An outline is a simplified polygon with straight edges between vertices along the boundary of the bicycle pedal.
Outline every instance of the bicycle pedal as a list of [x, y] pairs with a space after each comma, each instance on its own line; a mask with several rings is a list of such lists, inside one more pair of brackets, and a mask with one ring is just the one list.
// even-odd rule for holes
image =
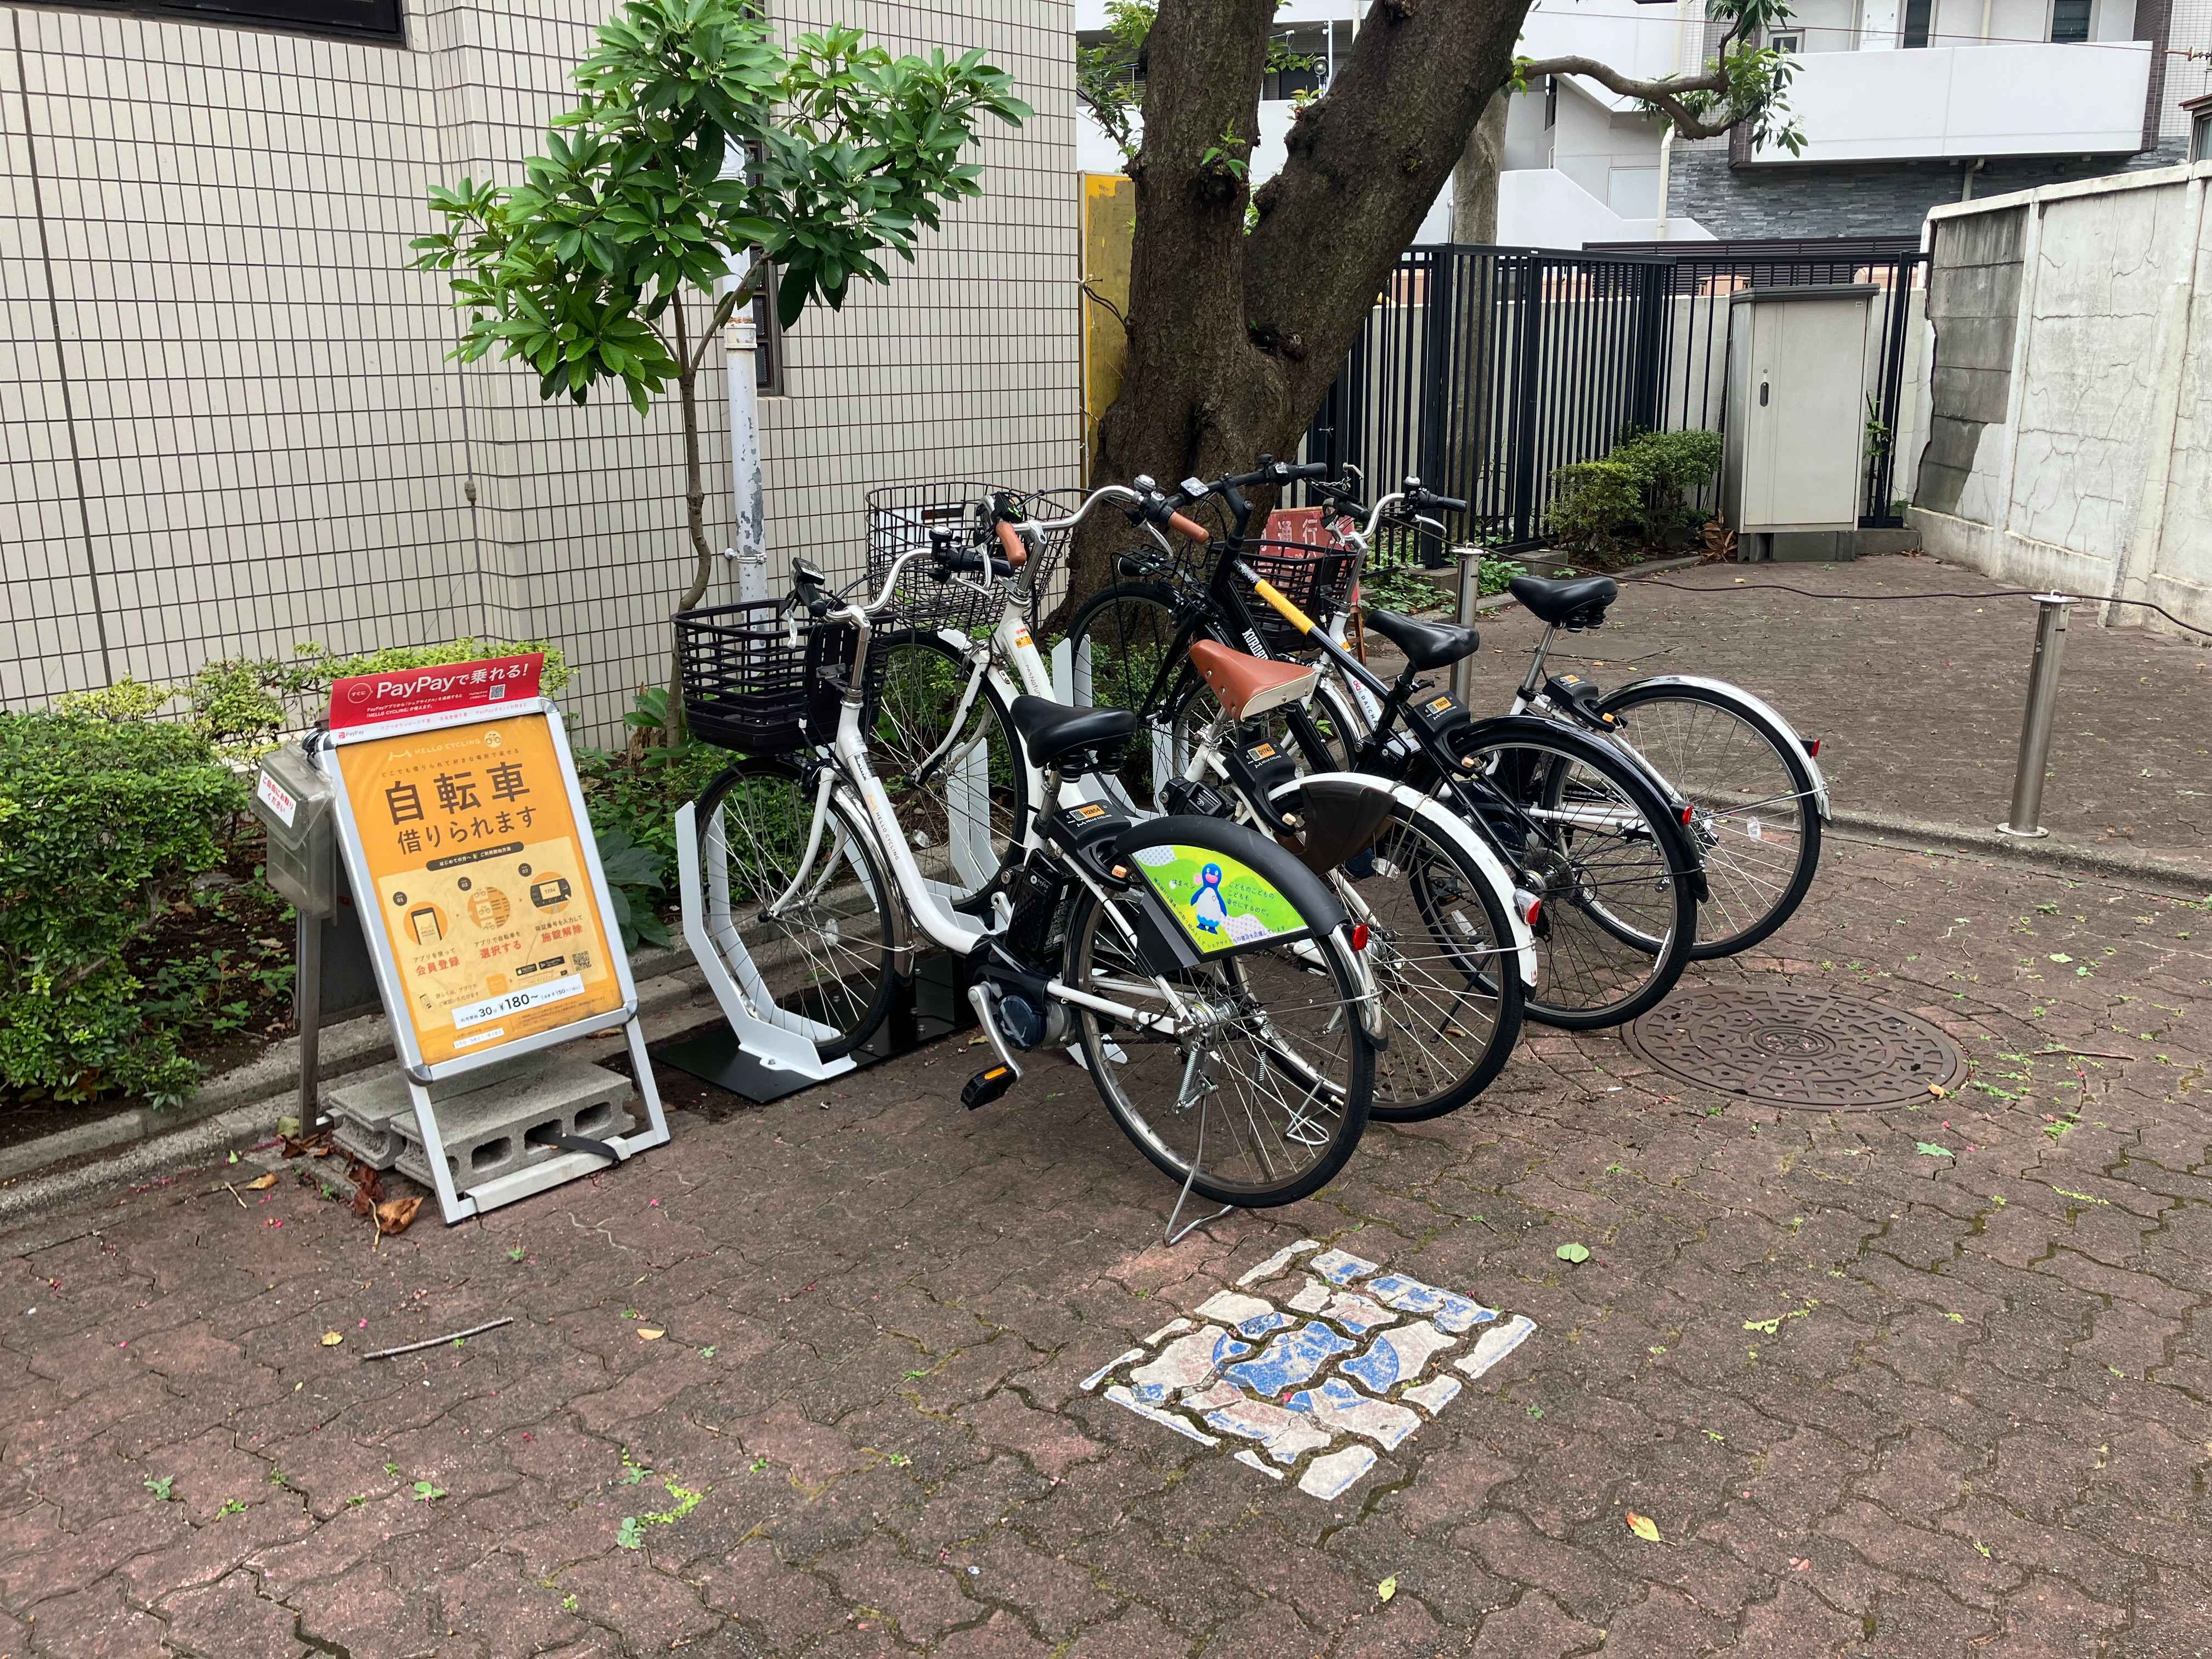
[[1009, 1066], [997, 1065], [978, 1073], [970, 1079], [962, 1091], [961, 1100], [963, 1107], [972, 1110], [993, 1103], [1004, 1096], [1019, 1079], [1018, 1073]]

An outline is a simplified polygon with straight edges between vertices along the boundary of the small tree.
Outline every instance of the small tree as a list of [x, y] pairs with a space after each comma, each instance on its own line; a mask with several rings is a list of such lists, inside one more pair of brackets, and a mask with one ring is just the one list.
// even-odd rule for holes
[[[774, 265], [780, 321], [788, 329], [813, 299], [840, 308], [853, 280], [889, 281], [876, 256], [889, 249], [911, 263], [917, 232], [938, 228], [941, 204], [980, 194], [981, 167], [959, 161], [986, 114], [1018, 126], [1032, 112], [1012, 94], [1012, 77], [974, 52], [893, 58], [848, 27], [802, 35], [787, 53], [743, 0], [627, 0], [573, 75], [582, 101], [554, 121], [544, 154], [529, 159], [520, 186], [470, 180], [429, 192], [442, 228], [414, 241], [416, 268], [450, 271], [454, 303], [468, 318], [455, 357], [477, 362], [494, 349], [538, 370], [541, 396], [583, 401], [604, 380], [619, 382], [641, 413], [673, 380], [682, 415], [689, 532], [696, 566], [678, 609], [696, 606], [709, 585], [714, 554], [706, 537], [697, 379], [714, 337]], [[735, 276], [701, 327], [686, 317], [683, 295]], [[670, 722], [680, 721], [680, 700], [672, 690]]]

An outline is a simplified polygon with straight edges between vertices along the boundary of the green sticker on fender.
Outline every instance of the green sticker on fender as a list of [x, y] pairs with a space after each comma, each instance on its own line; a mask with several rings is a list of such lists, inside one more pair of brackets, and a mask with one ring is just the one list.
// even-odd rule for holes
[[1230, 856], [1202, 848], [1170, 843], [1136, 850], [1131, 856], [1157, 894], [1164, 901], [1194, 944], [1205, 954], [1218, 952], [1306, 931], [1304, 918], [1267, 878]]

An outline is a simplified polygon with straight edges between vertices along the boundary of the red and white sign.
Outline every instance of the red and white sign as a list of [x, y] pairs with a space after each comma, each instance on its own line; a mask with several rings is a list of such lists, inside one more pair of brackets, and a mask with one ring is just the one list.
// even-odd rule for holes
[[384, 672], [341, 678], [333, 683], [329, 722], [332, 730], [375, 725], [468, 710], [503, 702], [515, 702], [539, 696], [544, 653], [533, 653], [421, 668]]
[[265, 770], [258, 773], [255, 793], [276, 813], [288, 829], [296, 827], [297, 799]]

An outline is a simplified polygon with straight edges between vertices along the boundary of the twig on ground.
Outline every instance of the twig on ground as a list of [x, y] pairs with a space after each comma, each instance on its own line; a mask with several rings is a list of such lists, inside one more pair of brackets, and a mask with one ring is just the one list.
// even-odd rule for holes
[[474, 1328], [413, 1343], [371, 1352], [362, 1357], [363, 1362], [388, 1358], [441, 1346], [490, 1331], [514, 1322], [513, 1316], [507, 1316]]

